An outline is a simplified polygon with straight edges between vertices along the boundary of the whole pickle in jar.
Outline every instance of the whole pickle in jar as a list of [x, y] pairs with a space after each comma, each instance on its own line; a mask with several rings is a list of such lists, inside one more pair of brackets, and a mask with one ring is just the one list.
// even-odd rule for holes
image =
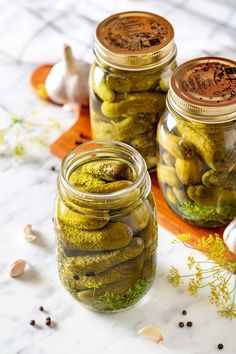
[[214, 187], [212, 188], [219, 187], [231, 190], [236, 189], [236, 172], [234, 171], [230, 173], [226, 171], [218, 171], [210, 170], [206, 172], [205, 172], [203, 176], [202, 177], [202, 181], [204, 185], [210, 188]]
[[131, 259], [136, 257], [141, 254], [144, 248], [144, 243], [142, 239], [138, 237], [134, 237], [128, 245], [122, 248], [117, 249], [113, 250], [103, 253], [92, 253], [88, 255], [82, 255], [78, 256], [70, 257], [63, 256], [63, 261], [65, 266], [69, 271], [79, 275], [85, 275], [85, 273], [93, 272], [93, 274], [97, 274], [109, 269], [119, 264], [127, 261]]
[[113, 192], [121, 190], [128, 187], [132, 185], [132, 183], [131, 181], [123, 180], [118, 180], [120, 181], [111, 182], [104, 184], [100, 185], [88, 186], [82, 186], [78, 188], [82, 191], [85, 191], [91, 193], [97, 193], [102, 194], [113, 193]]
[[117, 140], [121, 141], [128, 142], [136, 136], [136, 135], [145, 133], [152, 129], [155, 130], [155, 126], [151, 124], [148, 120], [143, 119], [141, 120], [136, 120], [135, 116], [131, 116], [117, 121], [111, 120], [106, 122], [102, 121], [93, 122], [93, 128], [96, 132], [96, 138], [98, 139]]
[[88, 188], [101, 185], [106, 185], [106, 182], [100, 179], [95, 177], [88, 173], [85, 173], [81, 172], [79, 168], [76, 168], [71, 174], [69, 178], [69, 181], [71, 185], [77, 188], [82, 187], [88, 187]]
[[136, 233], [140, 231], [146, 227], [148, 223], [149, 219], [149, 211], [145, 203], [143, 202], [142, 201], [136, 208], [130, 211], [128, 215], [122, 217], [122, 221], [129, 225], [132, 229], [134, 233]]
[[158, 168], [158, 178], [161, 183], [164, 184], [164, 183], [172, 187], [181, 187], [182, 184], [177, 175], [174, 167], [162, 165], [159, 165]]
[[95, 93], [101, 100], [105, 101], [112, 102], [116, 100], [116, 93], [106, 84], [105, 77], [101, 70], [95, 65], [93, 65], [91, 69], [90, 78], [90, 83], [92, 88]]
[[188, 160], [176, 159], [175, 167], [176, 173], [180, 181], [185, 185], [193, 185], [201, 183], [201, 169], [200, 162], [196, 157]]
[[99, 288], [112, 283], [122, 280], [126, 278], [132, 278], [139, 274], [143, 266], [144, 258], [142, 254], [131, 260], [124, 262], [113, 267], [103, 272], [96, 275], [91, 276], [90, 274], [87, 276], [81, 276], [78, 281], [79, 287], [94, 288]]
[[139, 71], [138, 75], [125, 75], [123, 72], [123, 75], [111, 74], [106, 75], [106, 83], [109, 88], [114, 91], [121, 93], [130, 93], [135, 92], [146, 91], [154, 89], [158, 86], [160, 78], [160, 77], [154, 74], [149, 75], [145, 74], [146, 75], [141, 75]]
[[225, 167], [224, 161], [226, 152], [223, 144], [215, 141], [211, 136], [205, 132], [201, 130], [197, 130], [187, 125], [182, 124], [178, 124], [177, 128], [179, 132], [183, 135], [184, 139], [194, 145], [198, 153], [206, 164], [212, 169], [215, 170], [220, 169]]
[[190, 199], [197, 203], [202, 204], [208, 205], [219, 206], [225, 203], [236, 203], [236, 191], [232, 191], [225, 189], [221, 189], [207, 188], [206, 186], [202, 185], [198, 185], [194, 186], [189, 186], [187, 189], [187, 193]]
[[195, 157], [195, 150], [194, 146], [191, 142], [187, 141], [181, 137], [174, 135], [170, 133], [166, 132], [163, 126], [159, 127], [158, 128], [158, 141], [161, 146], [177, 159], [182, 159], [187, 160], [193, 158], [194, 155]]
[[106, 225], [107, 225], [110, 219], [109, 215], [104, 213], [100, 218], [98, 214], [96, 215], [91, 215], [91, 211], [90, 210], [90, 214], [85, 212], [86, 211], [81, 208], [76, 212], [72, 210], [67, 206], [60, 200], [58, 200], [57, 218], [58, 218], [59, 225], [63, 225], [62, 224], [88, 230], [94, 230], [102, 228]]
[[72, 250], [97, 251], [112, 250], [117, 248], [121, 248], [127, 246], [130, 242], [132, 238], [133, 234], [132, 230], [129, 226], [124, 223], [120, 222], [114, 223], [109, 223], [104, 227], [100, 229], [96, 230], [85, 230], [75, 227], [62, 224], [61, 229], [60, 235], [61, 241], [65, 248]]
[[124, 116], [129, 115], [134, 115], [140, 113], [160, 113], [164, 110], [165, 106], [165, 94], [160, 92], [143, 92], [141, 93], [135, 93], [126, 95], [123, 100], [116, 102], [109, 103], [111, 102], [104, 101], [101, 106], [101, 110], [104, 115], [111, 118]]
[[[131, 278], [127, 278], [117, 282], [109, 284], [103, 287], [99, 288], [82, 290], [77, 293], [77, 298], [84, 303], [90, 306], [92, 306], [99, 309], [100, 310], [113, 310], [103, 299], [101, 302], [101, 296], [104, 294], [120, 295], [126, 293], [128, 290], [133, 288], [138, 280], [140, 276], [139, 273]], [[127, 306], [120, 304], [121, 308]]]
[[120, 180], [127, 180], [132, 181], [133, 179], [133, 173], [129, 165], [123, 162], [112, 160], [114, 161], [93, 161], [85, 164], [80, 167], [80, 171], [84, 173], [88, 173], [92, 175], [93, 177], [98, 178], [104, 181], [104, 180], [108, 182], [112, 182]]

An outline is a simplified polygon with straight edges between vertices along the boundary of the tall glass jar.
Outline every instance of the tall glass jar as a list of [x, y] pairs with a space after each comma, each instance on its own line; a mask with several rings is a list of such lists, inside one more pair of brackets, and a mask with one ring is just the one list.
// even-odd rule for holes
[[159, 143], [158, 156], [158, 172], [159, 182], [167, 202], [174, 212], [187, 221], [192, 224], [204, 227], [215, 227], [226, 224], [236, 216], [236, 62], [228, 59], [213, 57], [206, 57], [188, 61], [177, 68], [172, 75], [167, 101], [168, 110], [164, 113], [159, 123], [157, 138]]
[[174, 32], [170, 23], [165, 19], [155, 14], [143, 12], [127, 12], [110, 16], [98, 25], [96, 32], [96, 39], [94, 48], [95, 60], [90, 73], [90, 107], [92, 134], [94, 139], [116, 140], [126, 142], [138, 150], [145, 159], [148, 169], [156, 168], [156, 129], [158, 120], [165, 107], [165, 100], [169, 79], [176, 66], [176, 47], [174, 41]]
[[61, 171], [58, 181], [58, 195], [55, 206], [55, 228], [57, 244], [57, 254], [59, 275], [63, 286], [81, 303], [93, 310], [110, 312], [117, 311], [130, 307], [143, 297], [150, 287], [154, 280], [156, 265], [157, 227], [157, 213], [151, 189], [150, 177], [147, 171], [145, 161], [135, 149], [123, 143], [112, 141], [93, 141], [81, 145], [72, 150], [64, 159], [61, 166]]

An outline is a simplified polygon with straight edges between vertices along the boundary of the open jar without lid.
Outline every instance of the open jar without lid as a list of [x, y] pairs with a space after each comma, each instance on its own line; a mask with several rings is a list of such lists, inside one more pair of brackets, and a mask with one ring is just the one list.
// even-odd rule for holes
[[145, 161], [135, 149], [123, 143], [111, 141], [93, 141], [81, 145], [72, 150], [63, 160], [60, 175], [58, 181], [58, 195], [55, 206], [55, 227], [57, 246], [58, 269], [62, 284], [77, 300], [89, 308], [98, 311], [118, 311], [134, 305], [148, 291], [154, 279], [156, 264], [157, 230], [157, 217], [155, 204], [151, 189], [150, 178], [146, 168]]
[[97, 28], [94, 50], [95, 60], [90, 72], [90, 106], [92, 133], [93, 139], [103, 139], [123, 141], [137, 149], [145, 159], [148, 169], [156, 168], [156, 129], [158, 120], [165, 107], [165, 100], [170, 77], [176, 65], [176, 47], [174, 41], [174, 31], [170, 23], [162, 17], [151, 13], [134, 11], [116, 14], [105, 19]]
[[158, 127], [157, 139], [159, 143], [158, 154], [158, 176], [160, 184], [167, 202], [174, 212], [187, 221], [193, 224], [204, 227], [214, 227], [226, 224], [236, 215], [236, 62], [228, 59], [213, 57], [205, 57], [188, 61], [177, 68], [173, 73], [170, 84], [170, 89], [167, 96], [167, 111], [161, 118]]

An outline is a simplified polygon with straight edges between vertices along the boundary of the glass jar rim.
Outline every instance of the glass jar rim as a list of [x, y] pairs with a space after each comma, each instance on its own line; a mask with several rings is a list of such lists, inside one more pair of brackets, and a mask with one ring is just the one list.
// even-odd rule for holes
[[[106, 202], [107, 200], [112, 201], [120, 200], [122, 204], [122, 199], [139, 188], [148, 180], [149, 188], [146, 188], [146, 194], [150, 193], [151, 184], [145, 161], [138, 151], [125, 143], [112, 140], [93, 140], [75, 147], [63, 158], [61, 165], [60, 173], [58, 180], [59, 185], [71, 195], [79, 200], [83, 200], [83, 202], [100, 203]], [[77, 163], [84, 161], [89, 162], [89, 154], [91, 159], [92, 158], [91, 154], [100, 153], [104, 153], [104, 157], [118, 157], [118, 152], [122, 152], [122, 154], [134, 162], [137, 173], [137, 179], [130, 185], [120, 190], [109, 193], [102, 193], [104, 194], [86, 192], [80, 190], [69, 183], [67, 174], [69, 169]], [[137, 198], [141, 198], [140, 194]]]

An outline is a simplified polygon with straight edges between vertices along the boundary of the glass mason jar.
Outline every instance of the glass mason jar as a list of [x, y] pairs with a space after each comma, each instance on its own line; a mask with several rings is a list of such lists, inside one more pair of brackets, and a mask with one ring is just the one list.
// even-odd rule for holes
[[174, 32], [170, 23], [165, 19], [154, 14], [143, 12], [127, 12], [110, 16], [98, 25], [96, 32], [96, 39], [94, 49], [95, 61], [91, 68], [90, 77], [90, 109], [92, 133], [93, 139], [115, 140], [125, 142], [136, 148], [145, 159], [148, 169], [156, 168], [156, 129], [158, 120], [165, 107], [165, 100], [169, 79], [176, 66], [176, 47], [174, 41]]
[[236, 216], [236, 62], [226, 59], [214, 57], [206, 57], [188, 61], [177, 68], [172, 75], [167, 101], [168, 110], [164, 113], [159, 123], [157, 137], [159, 143], [158, 156], [158, 172], [159, 182], [166, 200], [173, 211], [182, 218], [192, 224], [203, 227], [215, 227], [226, 224]]
[[59, 275], [63, 286], [81, 303], [93, 310], [108, 312], [118, 311], [130, 307], [143, 297], [150, 287], [154, 279], [156, 264], [157, 230], [157, 213], [153, 196], [151, 190], [151, 184], [144, 160], [136, 150], [123, 143], [112, 141], [93, 141], [81, 145], [72, 150], [63, 160], [58, 181], [58, 195], [55, 206], [55, 228], [57, 243], [57, 254]]

